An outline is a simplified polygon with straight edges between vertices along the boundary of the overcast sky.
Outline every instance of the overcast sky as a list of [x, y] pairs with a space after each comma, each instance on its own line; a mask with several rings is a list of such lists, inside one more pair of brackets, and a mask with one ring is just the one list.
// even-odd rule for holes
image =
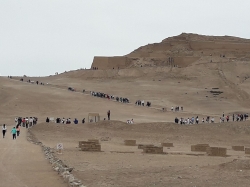
[[0, 0], [0, 75], [16, 75], [45, 76], [54, 74], [56, 72], [62, 72], [82, 68], [90, 68], [94, 56], [115, 56], [124, 55], [143, 45], [159, 42], [165, 38], [172, 36], [181, 34], [182, 32], [203, 34], [208, 35], [231, 35], [246, 38], [250, 38], [250, 0], [211, 0], [207, 1], [199, 0]]

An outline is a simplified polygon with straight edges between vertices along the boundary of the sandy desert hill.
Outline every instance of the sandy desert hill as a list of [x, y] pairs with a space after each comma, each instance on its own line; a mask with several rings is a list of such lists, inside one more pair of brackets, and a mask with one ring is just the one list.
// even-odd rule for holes
[[[75, 168], [74, 174], [89, 186], [165, 186], [169, 185], [174, 186], [249, 186], [249, 157], [242, 152], [232, 151], [232, 145], [242, 145], [249, 147], [248, 139], [249, 133], [249, 121], [238, 122], [218, 123], [223, 112], [227, 115], [250, 112], [249, 102], [250, 86], [250, 40], [227, 36], [217, 37], [183, 33], [178, 36], [165, 39], [159, 43], [146, 45], [122, 57], [95, 57], [92, 66], [99, 69], [80, 70], [70, 71], [57, 75], [45, 77], [21, 77], [25, 80], [20, 82], [20, 78], [15, 76], [11, 79], [0, 77], [0, 106], [4, 110], [0, 110], [0, 123], [12, 124], [15, 117], [20, 116], [38, 116], [40, 124], [31, 129], [35, 137], [49, 147], [53, 147], [59, 142], [63, 142], [65, 146], [64, 154], [59, 156], [65, 163]], [[164, 148], [165, 155], [150, 155], [143, 154], [135, 147], [124, 146], [124, 139], [135, 139], [140, 143], [154, 144], [158, 146], [163, 142], [173, 142], [175, 146], [171, 148]], [[52, 123], [44, 123], [46, 117], [86, 118], [89, 112], [96, 112], [100, 114], [101, 122], [94, 124], [65, 125]], [[228, 151], [228, 157], [209, 157], [200, 153], [195, 154], [190, 151], [190, 145], [201, 143], [207, 143], [213, 146], [227, 147]], [[108, 141], [101, 142], [103, 152], [95, 153], [78, 151], [78, 141], [89, 139], [100, 139], [108, 137]], [[172, 123], [175, 117], [191, 118], [199, 115], [200, 119], [207, 116], [215, 117], [215, 124], [183, 125]], [[118, 96], [130, 98], [131, 103], [127, 104], [91, 96], [89, 91], [96, 91]], [[137, 106], [133, 103], [137, 100], [143, 100], [152, 102], [152, 107]], [[177, 112], [170, 111], [171, 106], [183, 106], [185, 110]], [[107, 110], [111, 110], [111, 121], [102, 121], [106, 116]], [[27, 80], [43, 82], [45, 85], [28, 84]], [[135, 124], [131, 125], [125, 124], [126, 120], [134, 118]], [[76, 92], [68, 91], [68, 87], [76, 88]], [[161, 108], [168, 108], [164, 113]]]
[[[192, 113], [210, 115], [221, 115], [222, 113], [245, 112], [249, 112], [249, 95], [250, 89], [249, 85], [250, 71], [250, 43], [248, 39], [226, 36], [206, 36], [194, 34], [184, 34], [166, 39], [159, 43], [149, 44], [139, 48], [127, 55], [122, 57], [95, 57], [93, 61], [92, 67], [98, 67], [98, 70], [79, 70], [66, 72], [58, 75], [41, 78], [37, 77], [31, 79], [44, 81], [61, 88], [73, 87], [80, 91], [84, 89], [87, 91], [98, 91], [118, 96], [128, 97], [133, 103], [140, 98], [152, 102], [153, 107], [160, 108], [167, 107], [169, 110], [171, 106], [183, 106], [186, 112], [192, 114]], [[131, 59], [130, 65], [122, 67], [123, 59]]]

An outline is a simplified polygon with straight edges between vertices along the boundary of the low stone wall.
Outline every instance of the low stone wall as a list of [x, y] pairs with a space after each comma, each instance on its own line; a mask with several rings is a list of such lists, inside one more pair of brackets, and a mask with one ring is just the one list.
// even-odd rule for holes
[[209, 147], [209, 144], [198, 144], [194, 145], [191, 145], [191, 151], [198, 152], [206, 152], [208, 147]]
[[174, 147], [173, 144], [174, 143], [161, 143], [161, 146], [164, 147]]
[[226, 148], [216, 147], [208, 147], [206, 153], [207, 151], [208, 156], [219, 156], [226, 157], [227, 155], [226, 156], [227, 152], [227, 149]]
[[29, 128], [28, 133], [27, 140], [34, 144], [39, 145], [41, 146], [46, 158], [52, 166], [53, 170], [55, 171], [63, 178], [64, 182], [68, 183], [68, 186], [71, 187], [85, 187], [79, 179], [75, 178], [73, 174], [70, 172], [74, 171], [72, 167], [68, 167], [67, 165], [63, 163], [63, 161], [58, 158], [54, 155], [55, 151], [53, 148], [48, 147], [44, 145], [36, 139], [32, 132], [31, 132]]
[[245, 151], [245, 150], [244, 146], [232, 146], [232, 149], [235, 151]]
[[81, 150], [82, 151], [98, 152], [102, 151], [101, 150], [101, 144], [99, 144], [99, 140], [93, 140], [95, 141], [90, 140], [88, 141], [80, 141], [79, 143], [79, 147]]
[[163, 147], [151, 146], [147, 146], [143, 148], [143, 153], [152, 154], [163, 154]]
[[127, 146], [136, 146], [136, 140], [124, 140], [124, 144]]

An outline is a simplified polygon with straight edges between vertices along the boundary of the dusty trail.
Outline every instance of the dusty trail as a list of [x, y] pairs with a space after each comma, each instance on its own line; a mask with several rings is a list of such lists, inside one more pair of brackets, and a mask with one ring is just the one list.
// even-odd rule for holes
[[51, 168], [51, 167], [44, 157], [42, 151], [40, 147], [31, 143], [27, 141], [26, 136], [26, 129], [22, 128], [21, 131], [21, 136], [18, 137], [17, 140], [12, 140], [12, 137], [10, 133], [11, 128], [12, 127], [8, 126], [8, 131], [4, 140], [1, 135], [0, 146], [1, 153], [0, 160], [0, 177], [1, 181], [0, 183], [0, 187], [45, 187], [43, 186], [50, 187], [62, 187], [67, 186], [63, 181]]

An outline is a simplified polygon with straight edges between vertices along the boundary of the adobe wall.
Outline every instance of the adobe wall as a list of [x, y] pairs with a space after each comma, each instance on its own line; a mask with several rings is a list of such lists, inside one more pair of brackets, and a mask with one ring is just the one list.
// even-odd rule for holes
[[119, 56], [115, 57], [94, 57], [94, 59], [91, 68], [96, 67], [99, 69], [97, 70], [113, 69], [122, 69], [127, 67], [131, 65], [131, 60], [126, 57], [122, 57]]
[[179, 66], [177, 67], [186, 67], [190, 65], [194, 62], [198, 60], [199, 59], [201, 58], [199, 57], [174, 57], [174, 64], [177, 65]]
[[214, 50], [218, 49], [227, 50], [241, 50], [245, 51], [250, 50], [250, 43], [238, 43], [220, 42], [216, 42], [210, 41], [212, 42], [206, 41], [190, 41], [189, 43], [191, 48], [194, 50], [208, 50], [206, 49]]

